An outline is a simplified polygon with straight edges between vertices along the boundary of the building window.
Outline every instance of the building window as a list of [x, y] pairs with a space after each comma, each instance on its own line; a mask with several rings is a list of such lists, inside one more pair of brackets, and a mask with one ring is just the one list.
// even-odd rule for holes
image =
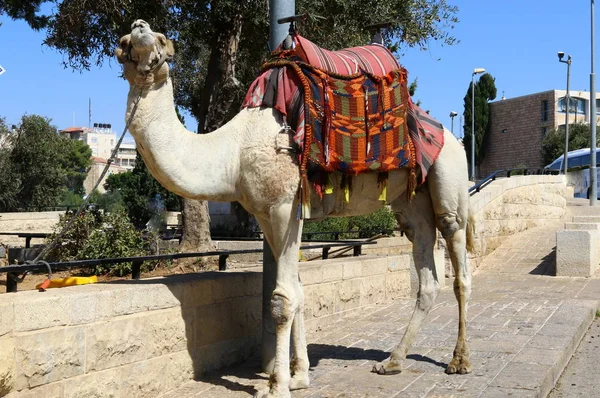
[[[569, 101], [570, 104], [569, 109], [569, 113], [580, 114], [585, 114], [585, 104], [586, 100], [575, 97], [571, 97]], [[563, 97], [558, 100], [558, 112], [566, 112], [566, 99], [567, 98]]]
[[549, 113], [548, 104], [548, 100], [542, 100], [542, 115], [541, 120], [545, 122], [549, 120]]
[[97, 137], [92, 137], [91, 139], [91, 143], [95, 144], [96, 142], [97, 144]]
[[541, 130], [541, 136], [543, 140], [546, 136], [548, 132], [548, 131], [547, 127], [542, 127]]

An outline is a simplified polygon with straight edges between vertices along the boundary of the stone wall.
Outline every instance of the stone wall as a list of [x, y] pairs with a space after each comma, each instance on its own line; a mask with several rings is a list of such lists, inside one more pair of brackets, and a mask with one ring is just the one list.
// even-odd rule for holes
[[[22, 212], [0, 213], [0, 232], [31, 232], [50, 233], [59, 220], [59, 216], [65, 213], [63, 211], [50, 211], [46, 212]], [[6, 236], [0, 235], [0, 244], [15, 247], [25, 247], [25, 239], [14, 236]], [[32, 244], [42, 243], [44, 239], [32, 239]]]
[[[51, 290], [43, 293], [31, 291], [0, 295], [0, 395], [12, 398], [33, 397], [155, 397], [205, 372], [242, 361], [256, 353], [260, 343], [262, 274], [259, 267], [242, 271], [209, 272], [135, 281], [124, 281]], [[305, 315], [309, 339], [325, 322], [329, 324], [338, 317], [351, 316], [370, 304], [408, 297], [410, 293], [409, 255], [380, 257], [368, 256], [301, 263], [301, 278], [305, 287]]]
[[542, 226], [550, 220], [560, 219], [565, 215], [566, 207], [566, 198], [573, 190], [566, 187], [564, 176], [538, 175], [516, 176], [496, 180], [471, 197], [471, 207], [474, 214], [475, 240], [475, 251], [471, 254], [475, 267], [479, 264], [483, 257], [491, 252], [496, 248], [509, 236], [535, 226]]

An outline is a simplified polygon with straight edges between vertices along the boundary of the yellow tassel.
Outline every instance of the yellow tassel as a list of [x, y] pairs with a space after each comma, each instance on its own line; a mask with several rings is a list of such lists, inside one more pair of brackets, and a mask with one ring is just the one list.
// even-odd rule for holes
[[378, 199], [379, 201], [383, 201], [386, 202], [387, 200], [387, 185], [385, 185], [381, 191], [381, 193]]
[[347, 184], [345, 187], [344, 185], [344, 199], [346, 203], [349, 203], [350, 195], [350, 190]]
[[408, 195], [409, 202], [416, 193], [415, 192], [417, 185], [417, 177], [415, 169], [411, 169], [408, 180], [408, 181], [407, 191]]
[[324, 194], [333, 194], [334, 190], [333, 185], [331, 181], [331, 175], [328, 175], [327, 183], [324, 190]]

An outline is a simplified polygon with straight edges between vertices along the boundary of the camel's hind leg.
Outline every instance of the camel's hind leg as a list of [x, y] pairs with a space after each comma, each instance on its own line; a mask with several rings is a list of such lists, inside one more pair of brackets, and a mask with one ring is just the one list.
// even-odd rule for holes
[[452, 360], [446, 369], [446, 373], [451, 374], [457, 373], [464, 374], [471, 372], [472, 366], [469, 360], [469, 351], [467, 345], [466, 329], [467, 307], [471, 292], [471, 272], [466, 258], [467, 232], [467, 223], [469, 211], [469, 202], [467, 170], [464, 152], [457, 142], [451, 136], [447, 141], [438, 159], [430, 169], [427, 182], [431, 195], [432, 202], [436, 217], [437, 226], [446, 241], [455, 276], [454, 285], [454, 292], [458, 302], [459, 318], [458, 337]]
[[382, 362], [375, 365], [373, 371], [380, 374], [392, 374], [399, 373], [402, 369], [402, 362], [405, 358], [420, 328], [423, 321], [432, 307], [439, 291], [438, 276], [436, 272], [433, 253], [436, 236], [435, 221], [429, 193], [426, 187], [422, 187], [409, 203], [403, 195], [392, 204], [392, 209], [395, 213], [399, 223], [408, 238], [413, 244], [413, 256], [419, 279], [419, 288], [415, 308], [403, 337], [400, 342], [393, 350], [389, 358]]

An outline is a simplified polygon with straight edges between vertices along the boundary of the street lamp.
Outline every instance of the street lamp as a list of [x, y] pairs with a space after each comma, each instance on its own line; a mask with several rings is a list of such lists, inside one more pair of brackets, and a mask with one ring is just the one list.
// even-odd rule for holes
[[458, 113], [454, 111], [451, 111], [449, 117], [450, 115], [451, 121], [451, 132], [454, 136], [453, 129], [454, 121], [454, 117], [458, 115]]
[[474, 68], [472, 75], [472, 115], [471, 119], [472, 124], [471, 135], [471, 180], [475, 181], [475, 129], [474, 125], [475, 115], [475, 99], [474, 80], [474, 76], [485, 72], [485, 68]]
[[565, 126], [565, 143], [563, 165], [564, 172], [565, 176], [567, 175], [568, 161], [568, 152], [569, 130], [569, 119], [570, 97], [570, 67], [572, 60], [571, 55], [568, 55], [567, 60], [562, 60], [565, 54], [562, 51], [558, 53], [559, 62], [567, 64], [567, 85], [565, 103], [566, 101]]
[[596, 126], [597, 122], [596, 107], [596, 82], [594, 62], [595, 52], [595, 43], [594, 39], [595, 31], [595, 13], [594, 9], [595, 5], [595, 1], [591, 0], [591, 60], [590, 83], [590, 111], [591, 115], [590, 120], [590, 181], [591, 188], [590, 197], [590, 206], [597, 206], [597, 179], [596, 156]]

